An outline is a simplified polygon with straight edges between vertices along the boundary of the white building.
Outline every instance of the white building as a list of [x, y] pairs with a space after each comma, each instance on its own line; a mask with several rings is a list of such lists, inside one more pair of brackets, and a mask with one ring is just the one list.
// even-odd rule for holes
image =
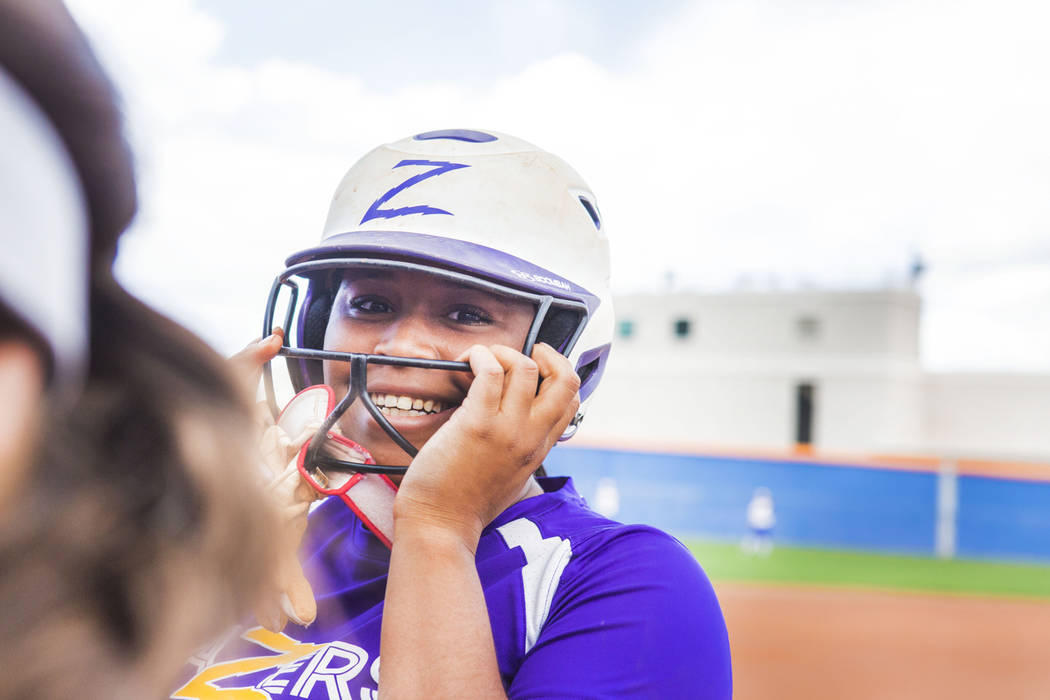
[[924, 372], [919, 361], [920, 298], [912, 289], [894, 289], [879, 291], [843, 291], [634, 294], [615, 298], [618, 325], [613, 350], [598, 396], [580, 433], [587, 442], [687, 444], [729, 448], [790, 449], [799, 443], [834, 452], [878, 454], [926, 454], [1029, 459], [1050, 459], [1050, 375], [982, 374], [936, 374]]

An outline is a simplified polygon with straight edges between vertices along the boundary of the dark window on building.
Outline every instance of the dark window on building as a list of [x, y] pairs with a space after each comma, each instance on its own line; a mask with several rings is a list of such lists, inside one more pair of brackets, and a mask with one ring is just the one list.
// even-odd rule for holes
[[680, 318], [675, 321], [673, 327], [675, 337], [681, 339], [689, 337], [692, 330], [692, 325], [690, 320], [686, 318]]
[[795, 440], [797, 445], [810, 445], [813, 441], [813, 427], [816, 398], [816, 388], [814, 384], [808, 382], [796, 384], [796, 423]]
[[799, 337], [804, 340], [814, 340], [820, 337], [821, 331], [821, 323], [819, 318], [809, 315], [799, 317], [796, 321], [796, 330]]
[[633, 336], [635, 329], [634, 321], [629, 319], [624, 319], [619, 321], [617, 327], [617, 332], [620, 337], [625, 339], [630, 338]]

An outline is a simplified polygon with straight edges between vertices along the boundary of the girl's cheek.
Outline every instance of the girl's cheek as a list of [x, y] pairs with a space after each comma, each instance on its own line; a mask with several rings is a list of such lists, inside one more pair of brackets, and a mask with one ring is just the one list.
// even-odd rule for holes
[[325, 384], [334, 388], [345, 385], [348, 380], [349, 372], [344, 368], [337, 365], [342, 363], [326, 362], [323, 366], [323, 376]]

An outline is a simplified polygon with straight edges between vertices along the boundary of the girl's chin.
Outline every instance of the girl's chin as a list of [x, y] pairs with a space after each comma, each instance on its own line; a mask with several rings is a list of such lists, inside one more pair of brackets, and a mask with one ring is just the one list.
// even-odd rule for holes
[[373, 458], [377, 464], [387, 466], [404, 467], [408, 467], [411, 462], [411, 458], [397, 446], [393, 446], [389, 449], [378, 450], [373, 453]]

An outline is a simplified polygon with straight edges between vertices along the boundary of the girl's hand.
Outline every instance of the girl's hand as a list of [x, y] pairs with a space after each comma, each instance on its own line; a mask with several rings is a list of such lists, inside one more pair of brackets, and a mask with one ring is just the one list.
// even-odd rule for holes
[[505, 509], [524, 496], [531, 477], [570, 422], [579, 407], [579, 379], [566, 358], [546, 344], [536, 344], [532, 359], [506, 346], [472, 346], [462, 359], [468, 360], [475, 376], [463, 403], [421, 449], [401, 483], [395, 503], [395, 543], [400, 529], [421, 527], [417, 532], [452, 534], [474, 550], [483, 528]]
[[251, 391], [253, 397], [260, 381], [263, 365], [277, 356], [279, 351], [282, 346], [284, 333], [282, 329], [278, 328], [267, 337], [255, 339], [228, 360], [235, 374], [239, 376], [244, 385]]
[[267, 492], [273, 499], [282, 520], [277, 543], [278, 554], [277, 567], [271, 574], [269, 596], [258, 603], [255, 613], [258, 623], [273, 632], [280, 632], [289, 618], [301, 625], [309, 625], [316, 618], [316, 604], [312, 588], [298, 558], [298, 552], [306, 527], [310, 504], [321, 496], [302, 479], [297, 466], [298, 453], [320, 426], [319, 422], [305, 427], [298, 435], [290, 436], [279, 426], [272, 424], [273, 420], [263, 433], [261, 444], [262, 463]]
[[[257, 605], [256, 616], [258, 623], [274, 632], [280, 632], [289, 618], [301, 625], [310, 624], [316, 616], [316, 604], [312, 590], [298, 559], [298, 549], [305, 531], [310, 503], [320, 496], [301, 478], [296, 461], [299, 450], [313, 435], [320, 426], [320, 422], [307, 426], [296, 435], [289, 435], [280, 427], [275, 425], [268, 405], [264, 402], [256, 404], [255, 417], [260, 436], [260, 475], [282, 519], [277, 547], [279, 554], [276, 571], [271, 572], [270, 594]], [[253, 341], [229, 360], [234, 371], [249, 390], [254, 391], [258, 385], [263, 364], [277, 356], [283, 341], [283, 330], [277, 329], [270, 336]]]

